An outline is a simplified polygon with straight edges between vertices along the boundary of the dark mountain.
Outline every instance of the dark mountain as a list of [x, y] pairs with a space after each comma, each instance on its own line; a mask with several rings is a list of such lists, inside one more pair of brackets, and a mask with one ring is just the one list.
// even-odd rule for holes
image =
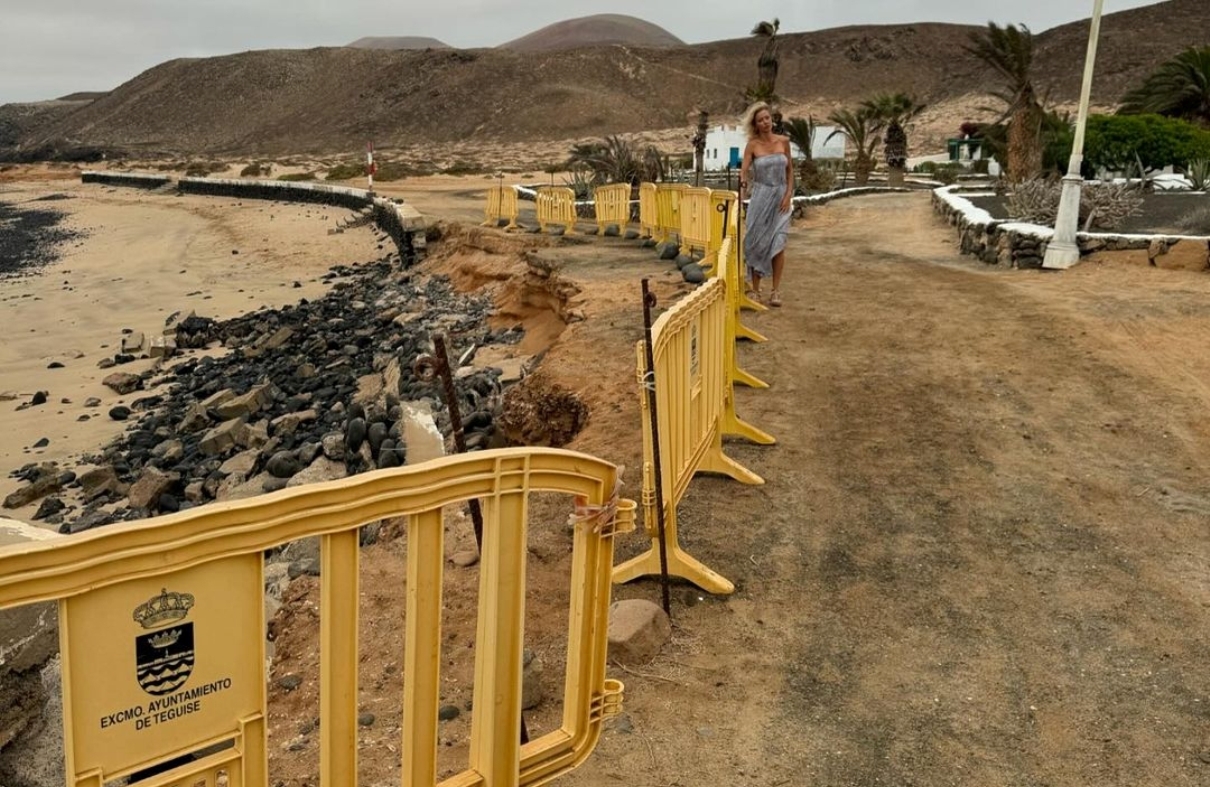
[[[154, 153], [268, 155], [357, 151], [371, 138], [380, 147], [465, 141], [475, 143], [559, 140], [687, 127], [689, 114], [700, 106], [716, 117], [740, 113], [744, 88], [756, 81], [756, 63], [763, 41], [751, 36], [705, 44], [654, 48], [617, 43], [562, 50], [531, 41], [533, 49], [389, 50], [353, 47], [256, 51], [220, 57], [175, 60], [156, 66], [96, 100], [46, 114], [42, 122], [3, 126], [6, 108], [0, 108], [0, 138], [18, 139], [26, 149], [51, 142], [56, 146], [84, 145]], [[776, 89], [786, 102], [822, 115], [837, 104], [852, 104], [879, 90], [910, 90], [929, 103], [939, 128], [948, 134], [997, 82], [993, 74], [963, 49], [974, 26], [931, 24], [851, 27], [778, 36], [781, 67]], [[1093, 97], [1096, 105], [1110, 105], [1160, 63], [1189, 46], [1210, 41], [1210, 17], [1205, 0], [1169, 0], [1153, 6], [1104, 16]], [[1089, 23], [1083, 21], [1037, 34], [1036, 80], [1054, 102], [1074, 102], [1078, 97]]]
[[521, 51], [545, 51], [617, 44], [630, 46], [651, 48], [684, 46], [684, 42], [661, 27], [641, 19], [630, 16], [615, 14], [599, 14], [554, 23], [524, 36], [500, 45], [500, 48]]

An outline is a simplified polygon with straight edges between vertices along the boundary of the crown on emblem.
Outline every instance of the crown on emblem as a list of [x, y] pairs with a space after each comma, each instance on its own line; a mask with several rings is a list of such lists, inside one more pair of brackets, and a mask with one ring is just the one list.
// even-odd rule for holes
[[154, 628], [170, 622], [182, 619], [186, 616], [194, 604], [194, 596], [186, 593], [169, 592], [163, 588], [161, 594], [150, 599], [136, 608], [133, 613], [133, 619], [146, 629]]
[[179, 639], [182, 632], [179, 630], [169, 630], [160, 634], [154, 635], [149, 635], [151, 644], [156, 648], [164, 649], [176, 643]]

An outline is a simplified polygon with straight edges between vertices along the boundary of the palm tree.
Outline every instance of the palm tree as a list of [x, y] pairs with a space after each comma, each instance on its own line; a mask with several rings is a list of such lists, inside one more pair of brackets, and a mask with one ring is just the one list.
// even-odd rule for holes
[[813, 144], [816, 128], [813, 116], [806, 118], [790, 117], [783, 128], [791, 143], [798, 148], [803, 158], [800, 167], [800, 183], [805, 187], [812, 180], [817, 168], [813, 159]]
[[1003, 87], [991, 94], [1005, 103], [1006, 110], [998, 122], [1008, 121], [1007, 173], [1010, 180], [1019, 181], [1032, 177], [1040, 171], [1042, 162], [1041, 128], [1043, 123], [1044, 111], [1031, 78], [1033, 50], [1032, 34], [1025, 25], [1000, 27], [989, 21], [987, 30], [970, 34], [971, 45], [963, 47], [993, 69], [1004, 81]]
[[765, 39], [764, 47], [758, 60], [758, 80], [755, 87], [749, 87], [745, 92], [745, 97], [749, 102], [763, 101], [772, 105], [777, 101], [775, 86], [779, 69], [776, 38], [780, 25], [779, 19], [774, 18], [772, 22], [760, 21], [753, 28], [750, 35], [761, 37]]
[[859, 185], [865, 185], [874, 167], [874, 151], [881, 139], [878, 132], [882, 129], [882, 122], [870, 113], [868, 109], [862, 107], [855, 111], [847, 109], [837, 110], [829, 115], [828, 120], [837, 126], [828, 137], [826, 141], [839, 134], [844, 134], [852, 141], [856, 149], [854, 164], [855, 181]]
[[899, 92], [893, 94], [881, 93], [863, 102], [862, 106], [866, 111], [886, 124], [884, 139], [884, 152], [888, 170], [888, 183], [893, 186], [902, 185], [906, 168], [908, 148], [906, 132], [904, 126], [917, 116], [925, 108], [924, 104], [916, 101], [915, 97]]
[[651, 146], [642, 151], [637, 150], [628, 142], [613, 134], [600, 140], [573, 145], [566, 167], [577, 170], [586, 170], [591, 173], [591, 185], [595, 186], [610, 183], [629, 183], [633, 185], [640, 181], [662, 179], [663, 169], [659, 153]]
[[1119, 114], [1159, 114], [1189, 120], [1210, 127], [1210, 46], [1199, 48], [1191, 47], [1163, 64], [1140, 85], [1123, 96]]

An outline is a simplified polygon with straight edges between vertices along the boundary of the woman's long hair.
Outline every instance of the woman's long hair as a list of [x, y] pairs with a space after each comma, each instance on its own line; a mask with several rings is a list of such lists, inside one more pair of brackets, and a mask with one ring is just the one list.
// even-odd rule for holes
[[754, 138], [757, 134], [756, 130], [754, 126], [756, 116], [760, 111], [764, 110], [768, 111], [772, 114], [771, 108], [767, 102], [759, 101], [750, 106], [746, 111], [743, 117], [743, 125], [748, 139]]

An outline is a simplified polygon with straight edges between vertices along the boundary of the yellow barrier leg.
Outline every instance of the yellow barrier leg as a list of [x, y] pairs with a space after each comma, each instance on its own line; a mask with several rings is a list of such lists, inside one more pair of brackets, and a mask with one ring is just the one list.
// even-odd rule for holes
[[729, 405], [724, 413], [723, 420], [721, 427], [724, 435], [741, 437], [758, 444], [767, 445], [777, 444], [776, 438], [741, 419], [734, 413], [734, 407]]
[[504, 493], [484, 500], [484, 527], [479, 589], [481, 602], [476, 641], [476, 660], [469, 767], [483, 777], [483, 784], [493, 787], [517, 787], [519, 783], [521, 706], [521, 684], [526, 580], [527, 502], [525, 491]]
[[[239, 739], [242, 756], [240, 764], [241, 770], [237, 778], [242, 787], [253, 787], [270, 784], [268, 776], [268, 762], [266, 722], [262, 715], [258, 714], [240, 720], [240, 734]], [[230, 778], [233, 774], [229, 774], [229, 783], [237, 780]]]
[[323, 721], [320, 732], [320, 787], [333, 787], [347, 783], [348, 775], [357, 773], [358, 719], [357, 709], [359, 566], [359, 532], [354, 529], [321, 537], [321, 608], [320, 615], [321, 665], [320, 715]]
[[711, 449], [705, 452], [697, 469], [698, 472], [711, 472], [726, 475], [742, 483], [750, 485], [763, 485], [765, 480], [726, 455], [722, 450], [721, 439], [721, 434], [715, 436], [714, 444]]
[[743, 293], [740, 298], [740, 305], [741, 309], [746, 309], [756, 311], [767, 311], [768, 307], [748, 297], [746, 293]]
[[[669, 511], [665, 524], [666, 554], [669, 575], [687, 580], [708, 593], [719, 595], [727, 595], [734, 592], [734, 584], [681, 549], [677, 539], [676, 517], [674, 508]], [[661, 570], [658, 541], [658, 528], [651, 515], [647, 519], [647, 529], [654, 545], [649, 551], [613, 568], [613, 583], [624, 584], [644, 576], [660, 576]]]
[[747, 327], [736, 321], [735, 330], [735, 339], [746, 339], [757, 343], [761, 343], [767, 341], [767, 337]]
[[410, 516], [408, 526], [405, 662], [405, 674], [410, 678], [404, 685], [402, 740], [403, 785], [429, 785], [437, 782], [438, 721], [436, 713], [440, 697], [441, 618], [443, 588], [444, 530], [442, 509], [438, 508]]
[[769, 384], [745, 371], [734, 366], [731, 371], [731, 378], [732, 382], [744, 385], [751, 388], [765, 389], [769, 388]]

